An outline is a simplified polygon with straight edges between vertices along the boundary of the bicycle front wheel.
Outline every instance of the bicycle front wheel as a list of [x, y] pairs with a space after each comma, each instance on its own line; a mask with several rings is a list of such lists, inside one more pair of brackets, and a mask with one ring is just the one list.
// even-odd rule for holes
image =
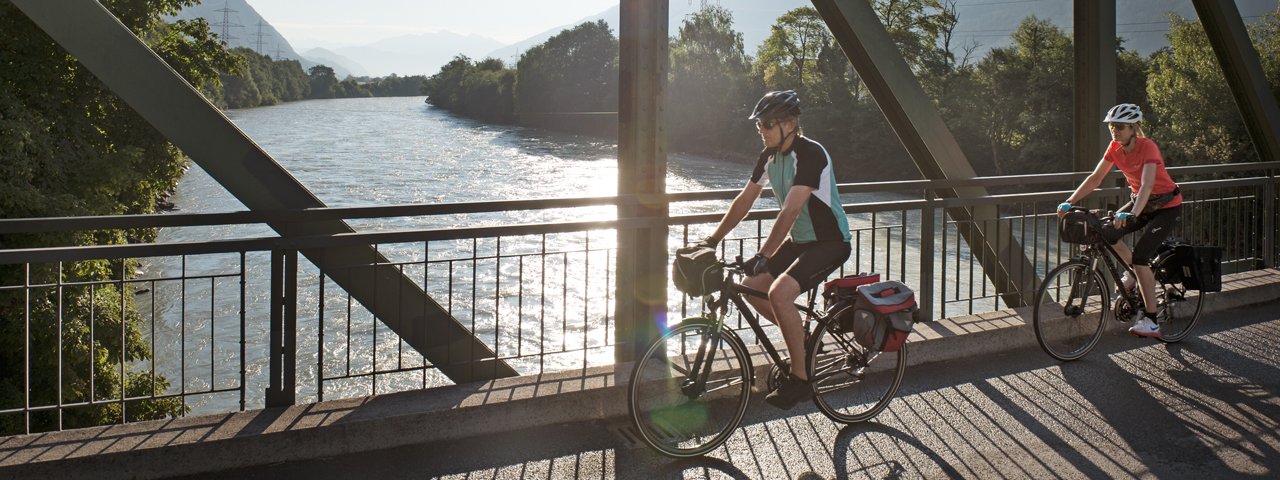
[[814, 391], [814, 404], [828, 417], [838, 423], [849, 424], [865, 421], [875, 416], [887, 406], [900, 386], [907, 364], [907, 345], [903, 344], [896, 352], [878, 352], [867, 348], [856, 342], [853, 333], [842, 331], [835, 319], [827, 319], [810, 337], [807, 352], [811, 384]]
[[1169, 343], [1175, 343], [1185, 338], [1196, 323], [1202, 312], [1205, 292], [1196, 292], [1188, 291], [1183, 285], [1180, 278], [1172, 282], [1166, 280], [1172, 276], [1168, 274], [1164, 265], [1169, 260], [1166, 258], [1153, 267], [1158, 279], [1156, 289], [1159, 314], [1158, 323], [1162, 334], [1160, 340]]
[[740, 422], [747, 406], [753, 380], [749, 356], [740, 339], [730, 330], [714, 331], [711, 320], [695, 317], [684, 321], [660, 337], [635, 364], [631, 376], [628, 395], [631, 418], [641, 438], [653, 448], [666, 455], [681, 458], [699, 456], [709, 452], [725, 442]]
[[1036, 338], [1043, 350], [1051, 356], [1062, 361], [1076, 360], [1089, 352], [1097, 343], [1103, 332], [1103, 320], [1110, 307], [1110, 299], [1101, 275], [1083, 261], [1070, 261], [1057, 267], [1048, 274], [1036, 293], [1036, 302], [1033, 308], [1033, 321]]

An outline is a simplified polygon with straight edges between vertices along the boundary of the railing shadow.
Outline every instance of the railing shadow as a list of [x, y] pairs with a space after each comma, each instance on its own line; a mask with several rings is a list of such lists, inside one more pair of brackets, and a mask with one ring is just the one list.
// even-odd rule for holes
[[[925, 470], [934, 470], [936, 474], [926, 476], [936, 476], [940, 475], [950, 478], [960, 478], [964, 476], [944, 458], [920, 441], [917, 436], [878, 422], [849, 425], [841, 428], [835, 440], [833, 460], [837, 478], [869, 477], [889, 479], [908, 478], [920, 478]], [[866, 464], [859, 462], [861, 468], [850, 470], [851, 460], [848, 455], [855, 450], [853, 444], [857, 439], [874, 434], [890, 437], [899, 450], [896, 458], [882, 458], [881, 462]], [[927, 465], [913, 464], [914, 470], [908, 470], [901, 460], [909, 457], [908, 453], [902, 450], [908, 447], [922, 453], [937, 469], [927, 469]], [[883, 453], [879, 452], [884, 456], [894, 456]]]

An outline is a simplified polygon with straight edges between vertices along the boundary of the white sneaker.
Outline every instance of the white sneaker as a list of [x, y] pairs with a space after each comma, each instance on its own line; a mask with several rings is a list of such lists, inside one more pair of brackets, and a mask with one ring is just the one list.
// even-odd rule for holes
[[1161, 338], [1161, 333], [1157, 324], [1147, 317], [1141, 312], [1137, 313], [1141, 318], [1135, 321], [1133, 326], [1128, 329], [1129, 333], [1140, 337], [1157, 338]]

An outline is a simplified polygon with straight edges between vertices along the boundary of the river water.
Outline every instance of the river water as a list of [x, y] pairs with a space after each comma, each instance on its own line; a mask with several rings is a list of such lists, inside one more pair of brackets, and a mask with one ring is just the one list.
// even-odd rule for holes
[[[616, 144], [604, 140], [512, 126], [488, 125], [460, 118], [424, 103], [422, 97], [318, 100], [227, 112], [227, 117], [328, 206], [361, 206], [614, 195], [617, 183]], [[208, 275], [207, 279], [153, 282], [138, 302], [153, 311], [156, 371], [171, 381], [170, 393], [231, 389], [240, 383], [240, 338], [244, 338], [247, 408], [260, 407], [266, 382], [268, 255], [251, 252], [245, 256], [244, 332], [240, 324], [239, 254], [145, 260], [143, 278], [159, 279]], [[479, 295], [499, 298], [491, 311], [476, 313], [477, 302], [445, 286], [427, 285], [427, 291], [463, 321], [470, 321], [482, 339], [528, 348], [518, 341], [557, 343], [571, 350], [569, 355], [514, 362], [522, 374], [611, 361], [608, 327], [589, 323], [610, 317], [612, 296], [603, 293], [613, 258], [603, 251], [549, 265], [520, 262], [521, 280], [540, 277], [557, 293], [534, 295], [523, 285], [503, 287], [515, 264], [473, 265], [457, 281], [498, 285]], [[322, 280], [315, 268], [305, 263], [300, 272], [298, 388], [300, 402], [317, 399], [316, 372], [323, 368], [325, 378], [358, 376], [324, 384], [325, 399], [444, 384], [448, 381], [433, 372], [411, 371], [423, 362], [387, 330], [326, 279], [323, 299], [316, 289]], [[391, 230], [614, 218], [612, 206], [540, 212], [350, 220], [360, 231]], [[750, 173], [750, 164], [673, 153], [668, 160], [668, 192], [740, 188]], [[181, 213], [245, 211], [245, 207], [197, 166], [192, 165], [170, 200]], [[236, 226], [162, 229], [158, 242], [175, 242], [274, 236], [268, 226]], [[466, 240], [425, 252], [419, 247], [392, 246], [381, 252], [393, 260], [411, 262], [477, 252], [489, 247]], [[522, 310], [536, 296], [539, 304], [560, 302], [562, 312], [582, 312], [577, 324], [567, 318], [550, 330], [531, 314], [514, 314], [516, 301]], [[196, 414], [237, 409], [238, 392], [187, 397]], [[454, 262], [405, 268], [410, 278], [453, 278]], [[728, 201], [673, 204], [672, 214], [723, 211]], [[609, 249], [615, 240], [609, 231], [586, 237], [593, 248]], [[518, 317], [518, 327], [537, 331], [536, 335], [497, 325], [498, 316]], [[845, 202], [905, 198], [893, 195], [846, 195]], [[407, 373], [358, 377], [376, 367], [380, 372], [406, 368]], [[886, 239], [876, 250], [903, 248], [900, 234], [893, 248]], [[772, 199], [760, 199], [756, 208], [777, 208]], [[563, 243], [582, 242], [577, 238], [554, 240]], [[851, 217], [854, 227], [866, 221]], [[677, 292], [668, 301], [680, 301]]]

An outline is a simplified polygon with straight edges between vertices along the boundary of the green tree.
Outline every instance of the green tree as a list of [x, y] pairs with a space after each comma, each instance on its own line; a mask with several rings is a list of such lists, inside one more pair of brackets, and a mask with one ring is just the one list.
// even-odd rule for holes
[[[1147, 86], [1147, 95], [1151, 108], [1143, 113], [1149, 118], [1147, 132], [1157, 140], [1167, 161], [1174, 165], [1253, 162], [1260, 159], [1247, 131], [1201, 24], [1170, 13], [1169, 47], [1153, 54]], [[1280, 98], [1280, 45], [1280, 18], [1275, 13], [1265, 16], [1250, 28], [1255, 48], [1262, 62], [1264, 74], [1272, 86], [1273, 94]]]
[[352, 79], [347, 79], [338, 83], [334, 89], [335, 97], [340, 98], [354, 98], [371, 97], [373, 96], [369, 89]]
[[393, 73], [387, 77], [373, 80], [369, 86], [369, 88], [374, 96], [382, 97], [395, 96], [414, 96], [421, 95], [420, 90], [426, 77], [421, 75], [401, 77]]
[[273, 69], [273, 75], [279, 80], [281, 101], [296, 101], [306, 99], [310, 92], [310, 78], [302, 68], [300, 62], [296, 60], [277, 60], [272, 63]]
[[[162, 135], [113, 94], [7, 0], [0, 1], [0, 89], [0, 165], [0, 215], [7, 218], [154, 213], [157, 200], [173, 189], [185, 166], [184, 158]], [[88, 400], [91, 374], [97, 400], [130, 396], [146, 396], [163, 393], [168, 381], [157, 377], [154, 390], [149, 377], [126, 366], [151, 355], [143, 341], [131, 293], [108, 283], [92, 290], [67, 287], [60, 298], [55, 289], [30, 289], [30, 298], [11, 291], [0, 294], [0, 410], [22, 407], [25, 394], [35, 406]], [[163, 20], [195, 2], [188, 0], [103, 0], [103, 4], [192, 85], [218, 86], [218, 72], [236, 68], [238, 60], [224, 49], [202, 20], [167, 23]], [[32, 282], [88, 282], [127, 278], [133, 267], [119, 262], [72, 262], [59, 266], [32, 264], [29, 273], [21, 266], [0, 266], [0, 285], [22, 285], [28, 274]], [[128, 418], [118, 404], [68, 408], [60, 421], [65, 428], [173, 416], [185, 412], [180, 399], [127, 401]], [[0, 235], [0, 247], [11, 248], [117, 243], [153, 237], [154, 232], [95, 231], [60, 234]], [[58, 416], [48, 411], [31, 413], [31, 430], [42, 431], [57, 428]], [[20, 433], [27, 422], [22, 415], [0, 416], [0, 434]], [[30, 387], [25, 386], [24, 369], [29, 360]]]
[[947, 77], [955, 67], [953, 53], [945, 45], [943, 39], [949, 39], [952, 31], [959, 22], [953, 1], [945, 5], [938, 0], [876, 0], [873, 5], [887, 32], [904, 59], [916, 74], [927, 94], [936, 99], [945, 93], [944, 84]]
[[492, 122], [508, 123], [514, 121], [514, 87], [516, 76], [514, 71], [505, 67], [500, 59], [488, 58], [477, 63], [471, 62], [469, 58], [460, 55], [441, 68], [440, 72], [424, 80], [422, 92], [428, 96], [428, 103], [462, 115]]
[[739, 153], [757, 141], [753, 126], [745, 118], [753, 105], [754, 98], [762, 88], [751, 73], [751, 60], [745, 53], [741, 32], [734, 31], [731, 11], [717, 6], [711, 6], [685, 18], [670, 46], [670, 64], [667, 106], [668, 140], [673, 148], [713, 153], [727, 150]]
[[231, 51], [241, 59], [242, 67], [221, 73], [222, 89], [219, 96], [210, 98], [215, 105], [226, 108], [248, 108], [304, 99], [309, 91], [310, 78], [302, 69], [299, 62], [292, 60], [273, 60], [268, 56], [259, 54], [248, 48], [239, 47]]
[[1071, 39], [1052, 23], [1032, 17], [1023, 20], [1013, 35], [1014, 45], [993, 49], [978, 65], [978, 74], [985, 83], [988, 115], [984, 122], [988, 127], [987, 135], [991, 143], [988, 167], [996, 174], [1006, 175], [1070, 170], [1070, 156], [1063, 153], [1071, 151], [1073, 107], [1072, 103], [1073, 51]]
[[565, 30], [525, 52], [517, 64], [517, 78], [515, 86], [515, 108], [522, 121], [528, 121], [530, 116], [549, 116], [551, 125], [568, 121], [564, 113], [612, 111], [617, 109], [618, 41], [605, 21], [600, 20], [595, 22], [587, 22]]
[[438, 73], [426, 79], [423, 84], [422, 93], [428, 96], [428, 103], [444, 109], [451, 110], [462, 103], [463, 99], [462, 83], [467, 75], [469, 70], [473, 68], [473, 64], [469, 58], [463, 55], [458, 55], [442, 67]]
[[824, 49], [829, 49], [833, 43], [833, 39], [824, 22], [816, 10], [811, 7], [801, 7], [787, 12], [776, 20], [769, 35], [760, 47], [755, 65], [757, 75], [761, 77], [767, 90], [794, 89], [802, 93], [809, 90], [809, 86], [817, 81], [818, 58]]
[[333, 69], [324, 65], [317, 65], [312, 67], [307, 71], [310, 78], [310, 94], [309, 98], [318, 99], [324, 99], [335, 98], [338, 92], [338, 84], [339, 82]]

